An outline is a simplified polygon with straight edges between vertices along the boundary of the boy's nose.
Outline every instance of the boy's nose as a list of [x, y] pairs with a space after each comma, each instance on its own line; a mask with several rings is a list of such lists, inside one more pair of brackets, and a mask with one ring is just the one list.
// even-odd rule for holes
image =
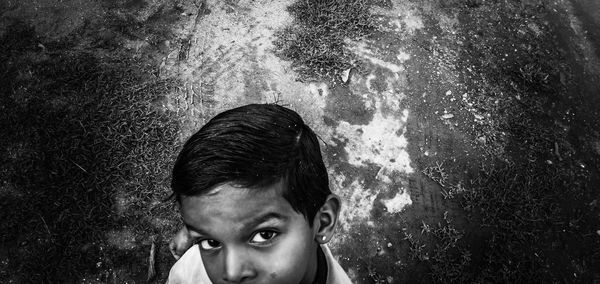
[[224, 261], [223, 278], [227, 283], [244, 283], [255, 278], [256, 276], [256, 271], [250, 257], [249, 256], [247, 251], [243, 250], [230, 249], [225, 251]]

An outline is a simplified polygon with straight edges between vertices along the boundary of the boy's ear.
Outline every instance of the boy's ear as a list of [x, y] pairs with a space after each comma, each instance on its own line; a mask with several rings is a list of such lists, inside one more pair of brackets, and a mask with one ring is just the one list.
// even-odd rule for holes
[[325, 202], [316, 214], [314, 219], [313, 224], [315, 239], [319, 244], [324, 244], [330, 241], [334, 233], [335, 228], [338, 222], [338, 220], [341, 204], [340, 198], [334, 194], [330, 194], [327, 198]]

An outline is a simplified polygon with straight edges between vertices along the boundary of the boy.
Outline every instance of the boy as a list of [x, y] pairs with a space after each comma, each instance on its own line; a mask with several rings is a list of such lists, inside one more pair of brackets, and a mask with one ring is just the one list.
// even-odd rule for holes
[[185, 226], [177, 235], [170, 247], [177, 255], [182, 251], [186, 251], [171, 269], [168, 283], [283, 283], [287, 284], [336, 283], [351, 283], [348, 277], [333, 257], [325, 244], [331, 240], [336, 225], [341, 204], [339, 198], [330, 192], [327, 173], [321, 155], [317, 137], [296, 112], [281, 106], [272, 104], [253, 104], [226, 111], [214, 117], [186, 142], [174, 165], [172, 186]]

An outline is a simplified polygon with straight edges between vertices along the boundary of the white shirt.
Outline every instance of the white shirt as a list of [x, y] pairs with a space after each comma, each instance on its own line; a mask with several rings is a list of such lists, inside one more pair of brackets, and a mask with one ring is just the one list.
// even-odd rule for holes
[[[174, 264], [170, 271], [167, 284], [212, 284], [207, 274], [203, 264], [198, 245], [194, 245]], [[352, 284], [346, 273], [333, 256], [329, 248], [324, 243], [321, 247], [326, 259], [328, 271], [326, 284]]]

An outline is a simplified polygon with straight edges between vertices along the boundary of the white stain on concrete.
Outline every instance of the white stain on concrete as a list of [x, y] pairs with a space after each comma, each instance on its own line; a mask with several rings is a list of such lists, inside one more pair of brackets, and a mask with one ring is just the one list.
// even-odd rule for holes
[[379, 108], [378, 108], [374, 115], [373, 120], [367, 125], [354, 125], [344, 121], [340, 122], [335, 131], [335, 137], [347, 143], [345, 147], [348, 157], [348, 162], [353, 165], [358, 166], [367, 166], [370, 164], [378, 165], [390, 172], [413, 173], [414, 171], [410, 164], [410, 159], [406, 149], [408, 143], [405, 136], [406, 128], [406, 118], [408, 115], [408, 110], [403, 111], [403, 116], [399, 119], [394, 116], [384, 116]]
[[372, 87], [371, 82], [372, 80], [377, 78], [378, 77], [373, 74], [369, 74], [366, 78], [365, 80], [365, 84], [368, 90], [373, 91], [374, 91]]
[[403, 63], [411, 58], [410, 54], [407, 53], [401, 50], [398, 54], [397, 57], [398, 61], [403, 64]]
[[393, 63], [385, 61], [375, 57], [367, 55], [363, 55], [364, 58], [367, 59], [373, 64], [387, 69], [394, 73], [400, 72], [405, 70], [403, 66], [397, 65]]
[[369, 217], [375, 203], [381, 204], [386, 207], [387, 211], [393, 213], [399, 212], [412, 202], [409, 192], [405, 190], [398, 192], [393, 198], [377, 201], [377, 196], [372, 192], [381, 193], [400, 185], [400, 188], [407, 188], [406, 176], [414, 172], [409, 155], [407, 151], [408, 143], [406, 136], [406, 127], [410, 110], [401, 108], [401, 103], [405, 96], [403, 92], [396, 91], [398, 80], [395, 76], [386, 76], [385, 80], [387, 84], [385, 92], [378, 92], [372, 88], [371, 81], [378, 77], [372, 73], [352, 81], [350, 87], [353, 92], [361, 94], [365, 108], [374, 111], [373, 118], [366, 124], [352, 124], [346, 121], [340, 121], [336, 127], [329, 133], [330, 141], [334, 138], [344, 143], [347, 161], [350, 165], [358, 167], [379, 168], [375, 178], [377, 182], [373, 185], [376, 189], [366, 188], [359, 181], [362, 177], [350, 177], [346, 184], [350, 183], [349, 187], [339, 187], [338, 191], [344, 198], [347, 210], [342, 213], [342, 219], [348, 222], [356, 222], [361, 219], [363, 224], [375, 224]]
[[[328, 133], [330, 138], [343, 141], [348, 163], [358, 167], [378, 167], [379, 170], [375, 178], [379, 182], [378, 187], [383, 185], [386, 189], [398, 184], [404, 184], [407, 175], [414, 172], [409, 155], [407, 151], [408, 142], [405, 135], [409, 111], [401, 108], [401, 103], [405, 96], [404, 92], [398, 92], [398, 88], [402, 73], [406, 71], [402, 63], [410, 59], [410, 55], [402, 50], [393, 58], [382, 57], [380, 52], [373, 51], [370, 47], [375, 43], [361, 42], [347, 42], [352, 52], [379, 68], [387, 69], [390, 73], [381, 75], [369, 74], [364, 77], [352, 79], [350, 89], [355, 93], [361, 94], [365, 108], [374, 112], [372, 120], [367, 124], [352, 124], [346, 121], [340, 121], [334, 130]], [[345, 198], [348, 208], [341, 216], [347, 222], [356, 222], [361, 219], [364, 224], [374, 224], [369, 217], [377, 196], [371, 192], [381, 192], [381, 188], [375, 190], [366, 188], [354, 178], [349, 188], [343, 188], [339, 190]], [[392, 213], [400, 212], [405, 206], [413, 204], [408, 191], [403, 190], [390, 199], [381, 201], [388, 211]], [[384, 91], [373, 89], [372, 82], [379, 76], [385, 76], [386, 87]], [[408, 17], [409, 28], [413, 29], [423, 24], [415, 17]]]
[[459, 26], [458, 14], [447, 15], [442, 13], [439, 15], [438, 23], [440, 28], [446, 33], [450, 35], [454, 35], [457, 33], [457, 29]]
[[330, 174], [333, 178], [333, 191], [339, 193], [342, 200], [342, 210], [340, 216], [340, 223], [343, 230], [346, 230], [356, 223], [363, 223], [370, 218], [370, 216], [377, 194], [364, 187], [364, 185], [361, 181], [354, 179], [349, 185], [345, 186], [346, 180], [346, 176], [342, 174]]
[[407, 1], [397, 0], [392, 0], [392, 9], [389, 9], [381, 7], [376, 7], [371, 10], [373, 14], [382, 16], [388, 19], [390, 25], [382, 28], [395, 32], [403, 32], [411, 36], [416, 31], [424, 28], [422, 17], [419, 14], [419, 9], [425, 9], [428, 3], [418, 3], [419, 7]]
[[408, 116], [408, 110], [406, 109], [402, 111], [401, 112], [401, 107], [400, 105], [401, 101], [405, 98], [405, 94], [403, 92], [399, 92], [391, 91], [388, 89], [382, 93], [383, 100], [384, 100], [387, 107], [394, 111], [402, 114], [403, 115], [399, 118], [402, 122], [406, 123], [406, 119]]
[[396, 213], [401, 212], [407, 205], [411, 205], [412, 201], [409, 194], [408, 194], [407, 190], [402, 190], [402, 192], [398, 192], [393, 198], [381, 200], [381, 201], [386, 208], [388, 212], [393, 214]]
[[357, 42], [347, 41], [350, 50], [358, 56], [368, 60], [371, 64], [387, 69], [392, 72], [397, 73], [405, 70], [404, 66], [398, 65], [394, 63], [378, 58], [372, 51], [367, 48], [367, 43], [363, 42]]
[[312, 105], [313, 107], [324, 108], [326, 107], [326, 98], [328, 97], [329, 93], [329, 87], [326, 83], [318, 82], [313, 82], [308, 84], [308, 91], [310, 92], [311, 96], [316, 98], [312, 100], [315, 104]]
[[403, 15], [402, 16], [402, 21], [405, 26], [405, 28], [407, 32], [412, 34], [413, 33], [417, 30], [424, 28], [424, 25], [422, 20], [420, 16], [415, 15], [412, 11], [406, 11], [408, 12]]

